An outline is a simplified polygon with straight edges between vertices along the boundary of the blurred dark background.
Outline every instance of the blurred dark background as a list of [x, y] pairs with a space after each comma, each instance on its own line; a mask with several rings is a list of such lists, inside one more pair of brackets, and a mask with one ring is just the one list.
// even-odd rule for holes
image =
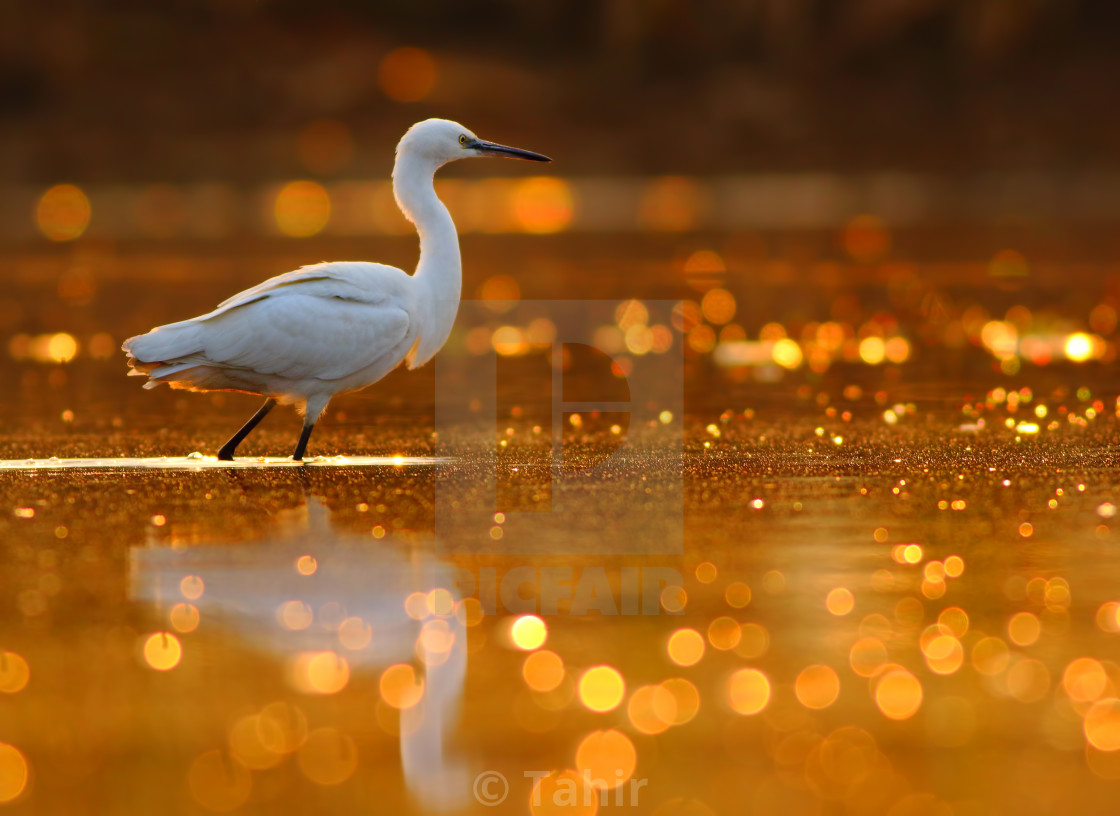
[[[564, 156], [564, 174], [903, 169], [912, 171], [1116, 167], [1120, 153], [1120, 3], [1110, 0], [539, 0], [164, 0], [10, 0], [0, 5], [0, 184], [180, 181], [215, 178], [242, 184], [309, 173], [384, 176], [391, 162], [387, 151], [409, 123], [433, 115], [460, 118], [476, 131]], [[320, 139], [337, 143], [315, 151], [316, 124]]]
[[[637, 299], [685, 301], [674, 329], [697, 376], [715, 373], [754, 400], [765, 386], [785, 398], [794, 381], [817, 381], [833, 371], [934, 390], [933, 382], [1039, 383], [1040, 371], [1109, 371], [1120, 349], [1120, 105], [1120, 0], [323, 0], [8, 0], [0, 5], [0, 328], [21, 388], [0, 410], [40, 414], [32, 395], [47, 381], [54, 417], [91, 400], [93, 384], [108, 390], [102, 414], [129, 415], [113, 400], [140, 393], [124, 376], [119, 342], [150, 327], [205, 312], [234, 292], [305, 263], [362, 258], [413, 269], [417, 238], [395, 206], [389, 181], [394, 146], [409, 124], [434, 115], [459, 120], [486, 138], [549, 154], [555, 163], [462, 162], [440, 173], [436, 184], [462, 235], [464, 297], [494, 300]], [[616, 351], [647, 352], [646, 334], [628, 345], [613, 325]], [[77, 368], [89, 363], [88, 387], [78, 384]], [[192, 410], [179, 394], [175, 411]]]

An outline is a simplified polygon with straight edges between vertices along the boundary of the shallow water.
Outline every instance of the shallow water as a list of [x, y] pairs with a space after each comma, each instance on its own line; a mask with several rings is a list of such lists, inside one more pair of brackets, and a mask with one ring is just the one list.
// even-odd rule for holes
[[[432, 371], [396, 372], [376, 388], [338, 401], [311, 440], [312, 459], [300, 466], [284, 458], [300, 427], [292, 414], [277, 410], [245, 444], [233, 466], [211, 455], [256, 406], [253, 397], [139, 391], [119, 360], [79, 358], [65, 367], [23, 360], [6, 363], [5, 435], [0, 442], [0, 557], [5, 584], [0, 623], [0, 797], [21, 813], [545, 813], [770, 814], [1111, 813], [1120, 797], [1120, 567], [1116, 390], [1104, 366], [1061, 364], [1004, 374], [980, 348], [927, 350], [902, 367], [835, 366], [820, 376], [799, 370], [773, 381], [721, 371], [707, 354], [684, 359], [684, 413], [646, 405], [650, 420], [556, 408], [532, 377], [534, 355], [502, 361], [492, 434], [439, 426]], [[586, 795], [581, 771], [612, 786]], [[85, 333], [112, 327], [105, 317], [90, 317]], [[674, 285], [655, 278], [656, 297], [671, 296]], [[923, 324], [903, 322], [902, 331], [919, 338]]]
[[[963, 812], [1107, 812], [1115, 800], [1113, 754], [1087, 745], [1086, 712], [1104, 723], [1090, 733], [1110, 747], [1115, 644], [1120, 562], [1112, 529], [1114, 416], [1026, 440], [1000, 424], [979, 434], [918, 410], [890, 429], [867, 407], [843, 423], [804, 406], [790, 415], [735, 417], [687, 432], [683, 474], [684, 538], [680, 555], [523, 555], [498, 546], [453, 553], [435, 541], [438, 462], [430, 457], [327, 459], [302, 465], [249, 458], [235, 466], [182, 458], [3, 462], [4, 554], [9, 592], [4, 648], [26, 661], [31, 679], [5, 702], [6, 734], [34, 772], [18, 808], [128, 812], [181, 810], [481, 812], [472, 784], [484, 771], [504, 774], [510, 794], [497, 812], [525, 812], [534, 788], [524, 773], [587, 767], [628, 781], [609, 795], [638, 798], [635, 812], [771, 812], [932, 812], [931, 796]], [[541, 613], [548, 640], [538, 649], [518, 649], [513, 621]], [[607, 664], [624, 679], [626, 696], [578, 683], [588, 669]], [[555, 680], [526, 659], [546, 649], [565, 667], [558, 689], [540, 692]], [[521, 426], [522, 463], [543, 453]], [[18, 658], [9, 657], [5, 683], [18, 685]], [[408, 704], [414, 676], [426, 683], [419, 702]], [[592, 421], [581, 457], [597, 450]], [[498, 795], [498, 782], [482, 782], [478, 796]], [[583, 742], [605, 728], [622, 735]], [[604, 521], [616, 508], [597, 506]]]
[[159, 457], [139, 458], [133, 457], [44, 459], [0, 460], [0, 470], [26, 471], [31, 470], [68, 470], [145, 469], [168, 470], [182, 469], [197, 470], [211, 468], [251, 468], [268, 469], [280, 467], [393, 467], [447, 464], [448, 459], [437, 457], [380, 457], [360, 456], [356, 457], [334, 456], [306, 457], [300, 461], [287, 458], [261, 456], [255, 457], [238, 457], [231, 461], [219, 461], [216, 455], [206, 456], [196, 452], [184, 457]]

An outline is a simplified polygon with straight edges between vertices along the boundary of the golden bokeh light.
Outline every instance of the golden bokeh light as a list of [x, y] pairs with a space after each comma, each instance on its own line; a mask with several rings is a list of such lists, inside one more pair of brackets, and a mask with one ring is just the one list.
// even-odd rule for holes
[[176, 636], [169, 632], [156, 632], [144, 639], [142, 650], [144, 659], [148, 666], [159, 671], [169, 671], [179, 665], [182, 655], [182, 648], [180, 642]]
[[1019, 612], [1012, 616], [1008, 623], [1008, 635], [1010, 640], [1017, 645], [1023, 647], [1034, 644], [1038, 639], [1041, 633], [1041, 624], [1038, 617], [1030, 612]]
[[548, 636], [548, 628], [544, 620], [538, 616], [529, 614], [521, 616], [515, 619], [511, 625], [509, 631], [511, 641], [516, 648], [527, 651], [534, 650], [544, 645]]
[[1062, 612], [1069, 608], [1072, 599], [1068, 581], [1059, 575], [1045, 582], [1043, 597], [1043, 602], [1049, 612]]
[[932, 638], [922, 649], [927, 664], [931, 671], [940, 675], [948, 675], [956, 672], [964, 662], [964, 650], [960, 641], [951, 634], [941, 634]]
[[399, 663], [388, 667], [383, 672], [379, 680], [379, 689], [383, 702], [395, 709], [407, 709], [416, 705], [422, 699], [424, 688], [424, 681], [416, 675], [414, 668], [408, 664]]
[[292, 686], [301, 693], [326, 695], [335, 694], [346, 687], [350, 678], [349, 662], [334, 651], [302, 652], [292, 661], [290, 669], [290, 678]]
[[957, 638], [961, 638], [968, 632], [970, 623], [968, 615], [962, 608], [954, 606], [955, 607], [948, 607], [940, 612], [938, 616], [938, 623], [947, 628], [949, 632]]
[[359, 616], [349, 616], [344, 619], [340, 625], [337, 632], [340, 644], [345, 648], [352, 651], [357, 651], [366, 648], [372, 642], [372, 627]]
[[716, 251], [709, 249], [700, 249], [693, 252], [687, 257], [682, 265], [683, 272], [689, 276], [717, 276], [727, 272], [727, 267], [724, 258]]
[[522, 675], [526, 684], [535, 691], [544, 693], [552, 691], [558, 687], [565, 678], [565, 669], [563, 659], [554, 652], [547, 650], [541, 650], [528, 655], [522, 665]]
[[971, 657], [972, 665], [978, 673], [988, 676], [995, 676], [1001, 674], [1010, 663], [1010, 651], [1007, 645], [1000, 638], [990, 636], [979, 639], [972, 648]]
[[492, 311], [499, 312], [506, 311], [514, 305], [520, 298], [520, 288], [516, 280], [506, 275], [495, 275], [486, 279], [478, 290], [479, 299], [487, 302], [486, 306]]
[[1083, 723], [1084, 735], [1089, 744], [1098, 750], [1108, 752], [1120, 751], [1120, 700], [1114, 697], [1107, 697], [1093, 703], [1085, 715]]
[[312, 624], [314, 617], [314, 611], [308, 604], [299, 600], [291, 600], [283, 603], [277, 608], [276, 615], [278, 622], [285, 628], [292, 631], [300, 631], [306, 629]]
[[660, 695], [655, 695], [653, 699], [653, 707], [656, 714], [673, 725], [682, 725], [692, 720], [699, 711], [701, 701], [699, 692], [696, 686], [688, 680], [683, 678], [670, 678], [660, 683], [660, 688], [671, 694], [674, 700], [675, 706], [671, 707], [664, 704], [664, 698]]
[[729, 701], [731, 708], [739, 714], [748, 715], [754, 715], [765, 709], [771, 698], [771, 684], [766, 675], [757, 669], [745, 668], [736, 671], [731, 675], [728, 686]]
[[330, 196], [322, 185], [308, 180], [292, 181], [283, 186], [276, 194], [273, 206], [273, 213], [276, 225], [280, 232], [286, 236], [299, 238], [313, 236], [322, 231], [330, 219], [331, 211]]
[[283, 701], [276, 701], [265, 706], [260, 710], [258, 722], [261, 738], [270, 751], [280, 754], [289, 754], [298, 749], [306, 740], [308, 732], [308, 718], [300, 708], [291, 703]]
[[850, 613], [854, 607], [854, 596], [851, 591], [844, 587], [836, 587], [830, 591], [826, 597], [826, 607], [830, 613], [836, 616], [844, 616]]
[[0, 741], [0, 804], [11, 802], [17, 798], [26, 789], [29, 778], [29, 765], [22, 752], [14, 746]]
[[803, 351], [796, 341], [784, 337], [774, 342], [771, 352], [772, 360], [783, 368], [791, 370], [798, 368], [803, 363]]
[[909, 359], [911, 352], [910, 342], [906, 339], [902, 337], [892, 337], [887, 340], [885, 346], [885, 356], [889, 362], [898, 364], [904, 362]]
[[616, 307], [614, 315], [615, 321], [619, 328], [624, 332], [637, 328], [647, 326], [650, 317], [648, 308], [639, 300], [630, 299], [623, 301]]
[[982, 328], [980, 334], [981, 341], [991, 354], [999, 360], [1006, 360], [1014, 358], [1018, 354], [1019, 342], [1019, 332], [1013, 323], [992, 320], [986, 323]]
[[560, 232], [567, 228], [572, 221], [575, 203], [571, 186], [564, 180], [551, 177], [537, 177], [521, 180], [513, 190], [512, 207], [514, 217], [519, 227], [527, 233], [542, 234]]
[[660, 594], [660, 602], [663, 609], [670, 614], [674, 614], [683, 611], [687, 605], [688, 599], [688, 595], [684, 588], [679, 586], [670, 584], [664, 587]]
[[924, 582], [944, 583], [945, 577], [944, 567], [942, 562], [934, 560], [926, 563], [923, 570]]
[[849, 663], [852, 670], [859, 676], [869, 678], [878, 674], [887, 663], [888, 653], [883, 641], [876, 637], [866, 636], [858, 639], [852, 646], [849, 653]]
[[64, 363], [71, 361], [78, 353], [78, 343], [71, 335], [63, 332], [50, 335], [47, 340], [46, 353], [42, 356], [53, 362]]
[[199, 599], [204, 594], [204, 583], [202, 578], [196, 575], [188, 575], [181, 579], [179, 586], [181, 595], [186, 599], [192, 601]]
[[668, 639], [666, 648], [670, 660], [677, 665], [684, 667], [693, 666], [701, 660], [705, 651], [705, 641], [703, 636], [694, 629], [682, 628], [673, 632]]
[[1096, 616], [1096, 621], [1098, 628], [1105, 632], [1112, 633], [1116, 633], [1120, 632], [1120, 603], [1113, 601], [1109, 601], [1102, 604], [1098, 609]]
[[495, 352], [502, 356], [516, 356], [526, 353], [530, 348], [523, 332], [515, 326], [502, 326], [495, 330], [491, 338], [491, 344]]
[[1094, 356], [1094, 346], [1093, 339], [1089, 334], [1079, 332], [1069, 335], [1066, 340], [1064, 346], [1064, 353], [1067, 358], [1075, 362], [1084, 362], [1090, 359]]
[[711, 621], [708, 627], [708, 641], [715, 648], [722, 651], [732, 650], [738, 645], [742, 637], [742, 629], [737, 620], [727, 616], [722, 616]]
[[180, 602], [174, 605], [169, 612], [169, 620], [172, 628], [181, 633], [190, 633], [197, 629], [200, 623], [200, 613], [197, 607], [192, 604]]
[[917, 677], [903, 667], [897, 665], [886, 669], [874, 682], [874, 698], [877, 706], [884, 716], [894, 720], [904, 720], [914, 715], [921, 706], [923, 695], [922, 685]]
[[600, 665], [589, 668], [580, 676], [578, 684], [578, 694], [580, 701], [586, 708], [599, 713], [610, 711], [619, 706], [625, 696], [625, 682], [620, 672], [608, 665]]
[[324, 786], [331, 786], [343, 783], [353, 775], [357, 768], [359, 759], [357, 745], [351, 737], [332, 727], [321, 727], [310, 732], [297, 754], [297, 763], [304, 776], [312, 782]]
[[838, 697], [840, 692], [840, 681], [836, 671], [829, 666], [821, 664], [816, 664], [805, 668], [797, 676], [794, 689], [798, 701], [807, 708], [818, 710], [826, 708], [832, 705]]
[[694, 326], [688, 333], [687, 343], [689, 348], [699, 354], [705, 354], [712, 351], [716, 347], [717, 341], [717, 337], [715, 332], [712, 327], [705, 324]]
[[10, 651], [0, 652], [0, 693], [13, 694], [20, 692], [27, 686], [30, 678], [30, 668], [27, 660], [17, 653]]
[[238, 808], [248, 800], [252, 790], [252, 777], [250, 771], [237, 757], [228, 755], [215, 748], [202, 754], [192, 762], [188, 775], [189, 788], [195, 800], [205, 809], [215, 812], [227, 812]]
[[423, 620], [431, 614], [427, 601], [427, 593], [416, 591], [407, 595], [403, 603], [406, 614], [414, 620], [420, 621]]
[[1085, 755], [1086, 763], [1092, 772], [1102, 779], [1113, 781], [1120, 780], [1120, 751], [1101, 751], [1087, 741], [1085, 745]]
[[277, 725], [272, 719], [262, 718], [260, 714], [250, 714], [237, 719], [229, 729], [228, 736], [230, 752], [251, 770], [264, 770], [275, 766], [281, 762], [284, 755], [274, 747], [283, 740]]
[[486, 616], [481, 604], [476, 598], [468, 597], [456, 603], [453, 609], [453, 613], [462, 624], [468, 627], [475, 627], [482, 623]]
[[748, 622], [741, 625], [741, 634], [739, 642], [735, 648], [735, 653], [741, 657], [748, 659], [754, 659], [762, 656], [768, 651], [770, 640], [769, 634], [765, 627], [758, 623]]
[[899, 544], [892, 548], [892, 558], [897, 562], [903, 564], [917, 564], [921, 562], [923, 555], [922, 546], [912, 543], [910, 544]]
[[412, 47], [402, 47], [388, 53], [381, 61], [378, 68], [378, 83], [385, 95], [396, 102], [417, 102], [429, 96], [438, 79], [438, 67], [436, 61], [427, 51]]
[[697, 565], [694, 572], [697, 579], [700, 583], [707, 584], [713, 583], [718, 575], [718, 570], [715, 564], [706, 561]]
[[623, 733], [614, 729], [591, 732], [581, 741], [577, 749], [575, 759], [576, 769], [588, 779], [593, 788], [605, 790], [613, 789], [624, 783], [633, 775], [637, 761], [637, 752], [631, 740]]
[[662, 733], [675, 724], [679, 714], [677, 699], [673, 692], [663, 685], [648, 685], [637, 688], [632, 694], [627, 705], [627, 717], [633, 727], [638, 731], [647, 735], [654, 735]]
[[318, 566], [317, 561], [313, 556], [304, 554], [296, 560], [296, 569], [299, 574], [307, 576], [314, 574]]
[[421, 628], [415, 644], [415, 655], [429, 667], [440, 665], [445, 662], [450, 656], [456, 640], [456, 634], [452, 629], [447, 619], [437, 618], [425, 622]]
[[862, 339], [859, 344], [859, 355], [862, 361], [870, 365], [880, 365], [886, 358], [886, 343], [882, 338], [873, 336]]
[[738, 609], [748, 606], [751, 602], [752, 594], [750, 587], [745, 583], [737, 581], [731, 583], [726, 587], [724, 595], [726, 601], [729, 606]]
[[79, 187], [69, 184], [60, 184], [46, 190], [38, 202], [35, 215], [37, 226], [45, 237], [52, 241], [61, 242], [70, 241], [78, 238], [86, 231], [91, 219], [92, 211], [89, 199]]
[[437, 587], [427, 592], [424, 596], [424, 604], [428, 614], [433, 616], [444, 617], [450, 616], [454, 612], [455, 599], [451, 591], [444, 587]]
[[1072, 660], [1065, 668], [1062, 679], [1062, 687], [1071, 700], [1083, 703], [1096, 701], [1109, 690], [1110, 681], [1103, 665], [1095, 658], [1083, 657]]
[[705, 293], [701, 301], [701, 311], [705, 319], [716, 325], [722, 325], [728, 323], [734, 318], [736, 311], [736, 301], [733, 295], [724, 289], [714, 288]]

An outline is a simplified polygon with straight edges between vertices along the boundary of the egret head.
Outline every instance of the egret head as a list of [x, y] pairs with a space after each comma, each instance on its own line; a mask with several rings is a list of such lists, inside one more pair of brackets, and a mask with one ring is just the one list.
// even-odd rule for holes
[[397, 146], [398, 157], [413, 156], [430, 162], [436, 166], [458, 159], [477, 156], [501, 156], [546, 162], [551, 161], [548, 157], [528, 151], [501, 145], [480, 139], [468, 129], [453, 121], [433, 118], [414, 124], [406, 133]]

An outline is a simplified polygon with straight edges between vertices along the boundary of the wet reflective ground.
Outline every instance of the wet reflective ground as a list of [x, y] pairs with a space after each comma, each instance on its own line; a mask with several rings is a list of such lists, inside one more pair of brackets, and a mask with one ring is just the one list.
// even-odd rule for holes
[[[498, 418], [492, 434], [438, 434], [431, 371], [395, 373], [377, 388], [338, 401], [316, 431], [306, 467], [276, 461], [294, 446], [299, 421], [279, 410], [244, 445], [237, 468], [203, 459], [256, 408], [253, 397], [140, 391], [118, 357], [93, 355], [93, 339], [200, 311], [232, 287], [207, 280], [195, 309], [169, 298], [124, 330], [96, 300], [76, 327], [56, 320], [21, 324], [29, 338], [69, 328], [81, 349], [66, 366], [39, 360], [19, 346], [5, 363], [4, 434], [0, 442], [0, 651], [0, 798], [13, 813], [449, 813], [866, 814], [1111, 813], [1120, 799], [1120, 531], [1116, 531], [1118, 409], [1109, 366], [1063, 360], [1044, 366], [979, 342], [948, 350], [900, 306], [894, 335], [911, 339], [910, 358], [898, 364], [838, 360], [821, 372], [807, 371], [814, 346], [803, 340], [805, 364], [721, 366], [701, 335], [683, 358], [685, 412], [641, 423], [606, 414], [552, 415], [547, 359], [531, 347], [499, 359]], [[511, 544], [513, 526], [578, 494], [582, 525], [608, 527], [640, 498], [644, 462], [679, 482], [684, 537], [654, 556], [637, 547], [564, 556], [552, 537], [541, 554]], [[439, 538], [441, 478], [458, 486], [484, 466], [497, 470], [493, 514], [469, 547]], [[1022, 304], [1069, 332], [1099, 333], [1107, 361], [1113, 332], [1087, 323], [1093, 304], [1056, 305], [1052, 291], [1009, 290], [999, 282], [977, 297], [1005, 330], [1004, 310]], [[848, 292], [816, 287], [799, 300], [735, 287], [747, 339], [760, 337], [749, 316], [768, 301], [790, 335], [840, 297], [874, 300], [875, 283]], [[535, 297], [571, 296], [562, 276], [546, 284], [504, 269]], [[677, 284], [656, 277], [642, 295], [670, 298]], [[552, 469], [552, 428], [562, 428], [564, 467]], [[618, 298], [628, 287], [608, 281], [597, 296]], [[671, 334], [678, 348], [696, 327], [685, 322]], [[27, 282], [49, 313], [53, 295]], [[602, 371], [565, 373], [603, 385]]]

